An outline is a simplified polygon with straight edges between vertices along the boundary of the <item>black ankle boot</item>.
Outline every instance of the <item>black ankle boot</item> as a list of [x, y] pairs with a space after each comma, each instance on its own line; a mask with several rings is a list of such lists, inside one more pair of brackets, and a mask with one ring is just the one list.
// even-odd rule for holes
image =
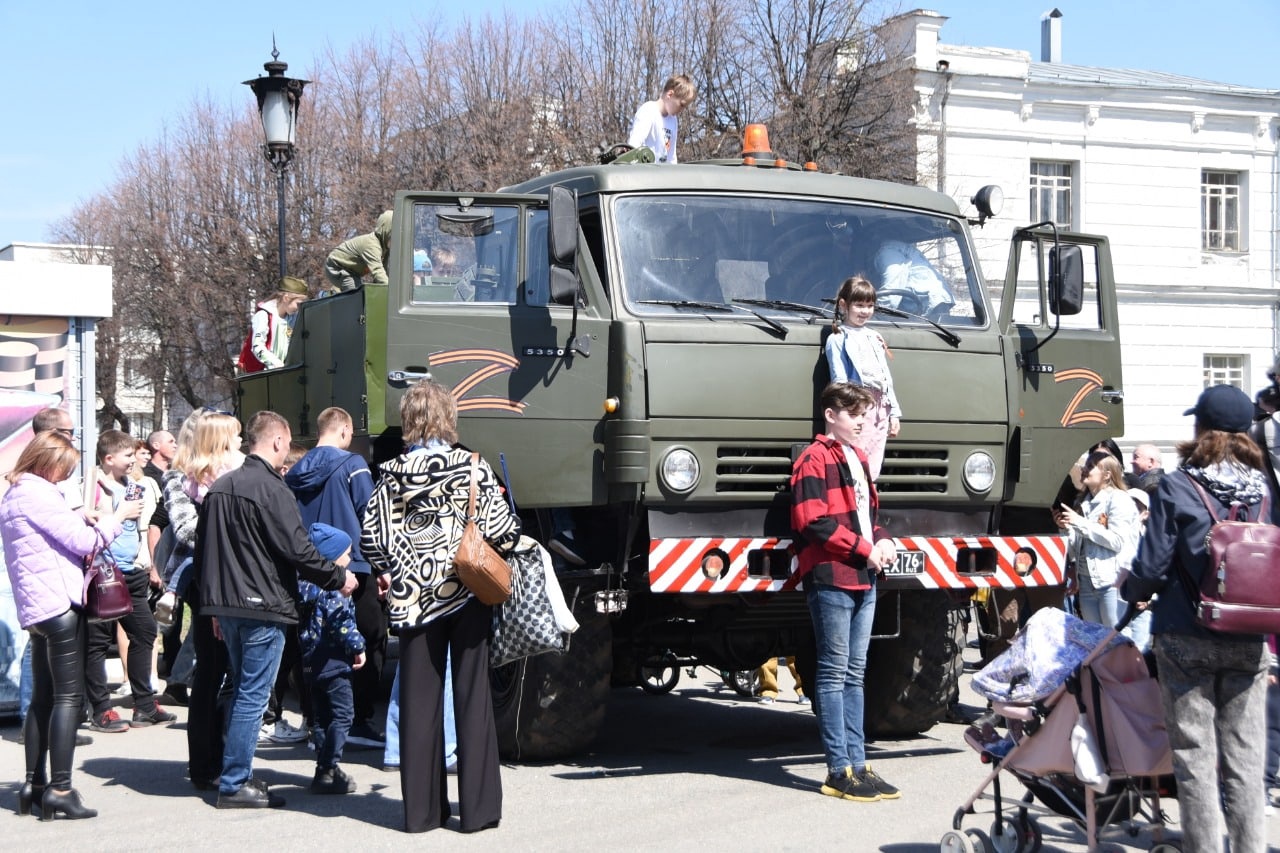
[[30, 780], [26, 780], [20, 788], [18, 796], [19, 800], [18, 815], [30, 815], [33, 803], [38, 807], [42, 808], [42, 800], [45, 789], [45, 783], [34, 783]]
[[98, 812], [83, 805], [78, 791], [71, 789], [65, 792], [58, 792], [50, 787], [45, 790], [42, 800], [41, 817], [42, 821], [54, 820], [60, 813], [69, 819], [83, 819], [96, 817]]

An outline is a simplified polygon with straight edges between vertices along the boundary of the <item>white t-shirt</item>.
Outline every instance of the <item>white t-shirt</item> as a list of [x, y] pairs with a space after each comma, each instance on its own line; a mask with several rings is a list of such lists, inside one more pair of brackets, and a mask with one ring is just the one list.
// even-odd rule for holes
[[645, 146], [654, 151], [657, 163], [677, 163], [676, 151], [678, 128], [678, 117], [671, 115], [663, 116], [660, 100], [644, 102], [636, 112], [627, 142], [633, 147]]
[[865, 472], [862, 463], [854, 449], [848, 445], [840, 444], [851, 471], [856, 502], [857, 502], [856, 512], [861, 529], [860, 534], [867, 539], [871, 539], [873, 533], [870, 512], [870, 492]]

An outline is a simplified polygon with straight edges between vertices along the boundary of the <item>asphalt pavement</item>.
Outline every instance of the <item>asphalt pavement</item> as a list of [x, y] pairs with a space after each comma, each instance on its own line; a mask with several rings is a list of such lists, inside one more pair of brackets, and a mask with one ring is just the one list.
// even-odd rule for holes
[[[797, 704], [784, 667], [779, 702], [768, 706], [738, 696], [704, 667], [690, 677], [685, 671], [673, 693], [654, 697], [634, 688], [613, 691], [603, 735], [590, 753], [567, 763], [503, 766], [504, 816], [500, 828], [472, 835], [460, 834], [456, 816], [446, 828], [412, 840], [402, 833], [398, 774], [382, 772], [380, 751], [349, 749], [343, 765], [358, 783], [357, 793], [344, 796], [312, 796], [313, 754], [303, 745], [261, 745], [254, 772], [288, 800], [280, 810], [217, 811], [214, 794], [197, 792], [185, 779], [185, 709], [175, 706], [177, 723], [116, 734], [94, 733], [94, 744], [77, 749], [74, 782], [88, 805], [101, 811], [95, 820], [42, 823], [14, 812], [24, 762], [15, 724], [0, 729], [0, 836], [4, 850], [169, 850], [380, 851], [421, 844], [440, 850], [596, 851], [812, 851], [816, 849], [910, 853], [935, 852], [956, 811], [984, 779], [988, 768], [962, 740], [963, 725], [943, 724], [914, 739], [871, 743], [868, 758], [880, 775], [902, 789], [902, 799], [862, 805], [817, 794], [824, 771], [815, 721], [808, 705]], [[1038, 820], [1046, 851], [1084, 851], [1084, 835], [1071, 821], [1054, 816]], [[1102, 846], [1103, 850], [1147, 850], [1153, 840], [1146, 830], [1132, 838], [1117, 827], [1118, 836]], [[991, 829], [990, 803], [979, 803], [980, 814], [966, 818], [964, 828]], [[1280, 849], [1280, 818], [1269, 818], [1272, 849]], [[976, 706], [978, 699], [965, 686], [963, 698]], [[1173, 820], [1177, 803], [1165, 802]]]

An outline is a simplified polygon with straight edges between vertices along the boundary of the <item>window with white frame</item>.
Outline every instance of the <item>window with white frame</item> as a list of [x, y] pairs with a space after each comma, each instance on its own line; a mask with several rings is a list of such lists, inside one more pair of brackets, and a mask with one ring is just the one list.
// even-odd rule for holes
[[1246, 371], [1246, 360], [1244, 355], [1236, 354], [1204, 354], [1203, 361], [1204, 387], [1208, 388], [1214, 385], [1227, 384], [1244, 390], [1244, 382]]
[[1239, 251], [1243, 249], [1240, 237], [1241, 191], [1241, 172], [1204, 169], [1202, 173], [1201, 195], [1202, 199], [1202, 249], [1206, 251]]
[[1069, 229], [1073, 227], [1073, 164], [1068, 162], [1041, 161], [1033, 160], [1030, 167], [1029, 185], [1030, 205], [1029, 222], [1051, 221], [1060, 227]]

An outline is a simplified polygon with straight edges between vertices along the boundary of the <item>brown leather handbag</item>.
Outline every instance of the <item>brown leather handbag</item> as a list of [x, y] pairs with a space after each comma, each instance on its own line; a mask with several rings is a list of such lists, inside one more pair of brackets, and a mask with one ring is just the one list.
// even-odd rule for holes
[[468, 509], [461, 539], [453, 564], [460, 581], [485, 605], [496, 605], [505, 602], [511, 595], [511, 567], [483, 537], [476, 522], [477, 484], [479, 473], [479, 453], [472, 453], [471, 476]]

